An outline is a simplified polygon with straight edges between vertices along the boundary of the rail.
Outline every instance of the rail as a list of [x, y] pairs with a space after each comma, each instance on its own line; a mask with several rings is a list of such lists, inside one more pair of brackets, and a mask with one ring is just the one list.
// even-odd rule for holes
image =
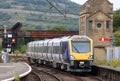
[[33, 68], [33, 72], [37, 75], [39, 76], [40, 80], [41, 81], [49, 81], [47, 80], [52, 81], [62, 81], [62, 80], [53, 74], [45, 71], [44, 70], [40, 70], [36, 68]]

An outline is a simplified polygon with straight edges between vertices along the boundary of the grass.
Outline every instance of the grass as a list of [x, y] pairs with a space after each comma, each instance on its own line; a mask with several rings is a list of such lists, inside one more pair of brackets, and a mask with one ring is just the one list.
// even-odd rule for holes
[[15, 81], [20, 81], [19, 75], [18, 75], [15, 73], [14, 72]]
[[120, 67], [120, 59], [116, 60], [117, 59], [112, 59], [111, 61], [101, 60], [94, 60], [93, 64], [98, 65], [102, 65], [111, 66], [115, 68], [116, 67]]

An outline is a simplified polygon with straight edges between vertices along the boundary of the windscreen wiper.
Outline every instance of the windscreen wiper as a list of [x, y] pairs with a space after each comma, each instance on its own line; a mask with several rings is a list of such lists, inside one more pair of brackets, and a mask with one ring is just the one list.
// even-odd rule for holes
[[78, 53], [80, 53], [78, 49], [73, 45], [73, 46]]

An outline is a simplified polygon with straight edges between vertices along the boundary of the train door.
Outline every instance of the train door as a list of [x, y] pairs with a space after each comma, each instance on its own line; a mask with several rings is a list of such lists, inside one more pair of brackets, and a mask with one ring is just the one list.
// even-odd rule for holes
[[35, 57], [35, 43], [33, 41], [33, 50], [32, 55], [34, 59]]
[[61, 61], [60, 60], [59, 56], [60, 52], [60, 48], [59, 50], [60, 46], [60, 42], [56, 42], [54, 43], [53, 44], [53, 53], [52, 57], [53, 55], [53, 60], [57, 62]]
[[43, 56], [42, 55], [43, 51], [42, 47], [44, 46], [42, 46], [43, 44], [40, 40], [39, 44], [38, 49], [39, 47], [38, 52], [40, 53], [38, 53], [40, 60]]
[[63, 62], [68, 63], [69, 61], [70, 56], [69, 51], [68, 41], [63, 41], [65, 42], [61, 42], [61, 46], [62, 48], [61, 52], [62, 52], [61, 58]]
[[53, 54], [53, 44], [52, 39], [50, 42], [49, 40], [48, 47], [48, 57], [49, 61], [53, 61], [52, 52]]
[[36, 53], [37, 49], [36, 50], [37, 45], [35, 41], [34, 46], [34, 57], [36, 60], [37, 55], [37, 51]]
[[48, 51], [48, 44], [49, 40], [50, 39], [44, 41], [44, 47], [43, 51], [44, 49], [43, 54], [43, 58], [46, 60], [48, 60], [48, 55], [47, 57]]
[[39, 42], [37, 42], [36, 51], [37, 55], [36, 59], [39, 59]]

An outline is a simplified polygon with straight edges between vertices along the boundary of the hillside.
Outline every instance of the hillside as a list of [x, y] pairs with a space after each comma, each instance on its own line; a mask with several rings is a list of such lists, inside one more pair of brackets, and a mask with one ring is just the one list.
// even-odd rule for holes
[[[6, 26], [11, 27], [18, 21], [23, 23], [23, 28], [28, 30], [32, 29], [39, 30], [48, 30], [52, 27], [56, 26], [63, 26], [68, 30], [78, 30], [79, 22], [78, 24], [79, 17], [80, 5], [77, 4], [72, 2], [69, 0], [37, 0], [1, 0], [0, 7], [0, 25], [8, 25]], [[49, 1], [60, 11], [58, 11], [47, 2]], [[62, 15], [66, 13], [66, 18]]]

